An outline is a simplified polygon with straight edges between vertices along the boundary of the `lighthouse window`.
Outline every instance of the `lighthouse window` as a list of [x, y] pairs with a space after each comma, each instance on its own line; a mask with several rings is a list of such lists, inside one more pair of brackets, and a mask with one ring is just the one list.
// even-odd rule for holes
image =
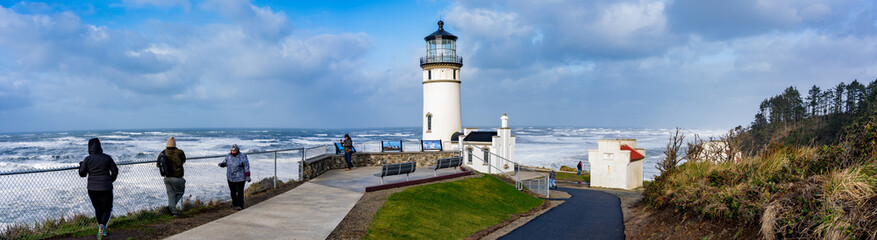
[[455, 68], [453, 71], [453, 79], [457, 79], [457, 71]]
[[432, 127], [431, 128], [432, 122], [432, 115], [428, 115], [427, 118], [427, 130], [430, 131], [431, 131]]
[[431, 79], [431, 74], [432, 76], [431, 71], [430, 69], [428, 72], [428, 79], [432, 80]]

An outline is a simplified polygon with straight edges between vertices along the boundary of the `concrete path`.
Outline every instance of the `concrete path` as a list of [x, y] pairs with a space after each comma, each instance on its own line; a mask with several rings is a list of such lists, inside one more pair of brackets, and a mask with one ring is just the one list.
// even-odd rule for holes
[[[343, 219], [363, 195], [366, 187], [380, 184], [380, 178], [372, 175], [381, 171], [381, 167], [361, 167], [351, 171], [337, 170], [331, 170], [289, 191], [225, 217], [167, 238], [168, 239], [319, 239], [325, 239]], [[424, 167], [418, 169], [410, 175], [410, 180], [433, 177], [434, 171]], [[406, 181], [405, 175], [385, 177], [384, 184]], [[439, 170], [439, 175], [454, 173], [454, 170]]]
[[568, 188], [560, 188], [559, 190], [569, 193], [572, 197], [562, 204], [537, 217], [526, 224], [516, 229], [500, 239], [625, 239], [623, 220], [619, 198], [608, 193], [592, 190]]

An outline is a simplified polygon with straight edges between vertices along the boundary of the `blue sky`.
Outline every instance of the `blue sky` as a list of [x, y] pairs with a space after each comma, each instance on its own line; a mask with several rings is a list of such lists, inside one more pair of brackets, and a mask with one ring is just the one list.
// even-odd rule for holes
[[420, 127], [422, 88], [418, 59], [425, 54], [423, 37], [436, 29], [436, 20], [444, 19], [446, 29], [458, 36], [458, 54], [464, 57], [462, 76], [463, 126], [497, 126], [501, 113], [509, 113], [511, 126], [565, 126], [645, 128], [729, 128], [750, 123], [760, 101], [794, 85], [803, 93], [813, 84], [827, 89], [841, 81], [871, 82], [877, 77], [877, 12], [873, 1], [857, 0], [752, 0], [730, 1], [679, 0], [582, 1], [574, 0], [536, 1], [317, 1], [153, 0], [32, 2], [0, 0], [0, 132], [100, 129], [218, 127], [301, 128]]

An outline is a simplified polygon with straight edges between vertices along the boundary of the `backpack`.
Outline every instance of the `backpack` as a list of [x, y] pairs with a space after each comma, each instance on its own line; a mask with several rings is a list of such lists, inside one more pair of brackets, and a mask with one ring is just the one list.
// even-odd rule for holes
[[157, 161], [160, 175], [165, 176], [170, 173], [168, 168], [169, 168], [167, 156], [166, 157], [165, 151], [162, 151], [159, 156]]

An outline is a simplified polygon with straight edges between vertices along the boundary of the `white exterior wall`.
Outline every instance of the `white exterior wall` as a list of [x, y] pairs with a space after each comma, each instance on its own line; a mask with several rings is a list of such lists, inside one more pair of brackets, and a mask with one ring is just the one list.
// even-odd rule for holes
[[[640, 160], [638, 161], [634, 161], [629, 163], [627, 167], [627, 177], [625, 189], [634, 189], [642, 186], [643, 180], [643, 164], [644, 160]], [[640, 151], [640, 152], [644, 154], [644, 151]]]
[[635, 140], [631, 139], [602, 139], [598, 141], [598, 149], [589, 149], [589, 158], [591, 178], [591, 186], [597, 187], [616, 188], [631, 189], [642, 186], [642, 160], [630, 162], [631, 151], [625, 150], [620, 150], [620, 145], [625, 144], [645, 155], [644, 149], [639, 149], [635, 148]]
[[[455, 69], [458, 74], [454, 75], [454, 68], [450, 67], [423, 69], [423, 115], [421, 116], [423, 120], [423, 130], [422, 135], [424, 140], [442, 140], [444, 146], [448, 146], [453, 133], [462, 131], [459, 69]], [[432, 129], [428, 131], [428, 115], [432, 115]], [[431, 78], [429, 76], [429, 71], [433, 72]]]
[[[473, 149], [472, 155], [473, 155], [471, 160], [472, 164], [468, 164], [470, 160], [467, 148], [468, 149], [473, 147], [470, 145], [465, 146], [463, 153], [464, 157], [463, 156], [464, 165], [474, 170], [479, 172], [488, 173], [489, 166], [483, 162], [483, 158], [484, 154], [482, 148], [488, 148], [488, 151], [495, 153], [495, 150], [492, 145], [480, 144], [472, 144], [470, 141], [470, 144], [474, 145], [478, 148]], [[494, 167], [499, 167], [494, 155], [491, 155], [489, 160]], [[495, 172], [496, 168], [490, 170], [490, 172]]]

